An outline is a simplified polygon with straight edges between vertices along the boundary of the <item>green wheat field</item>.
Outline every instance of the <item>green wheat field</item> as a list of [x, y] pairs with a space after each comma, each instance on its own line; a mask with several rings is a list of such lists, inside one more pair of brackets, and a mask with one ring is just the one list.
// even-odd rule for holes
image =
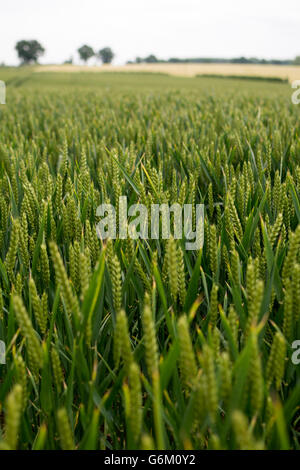
[[[7, 83], [7, 104], [0, 107], [0, 337], [6, 346], [6, 364], [0, 364], [0, 449], [300, 449], [300, 366], [293, 361], [293, 342], [300, 339], [300, 106], [292, 105], [290, 84], [209, 78], [187, 78], [145, 73], [35, 73], [28, 69], [2, 69], [0, 79]], [[204, 245], [200, 251], [186, 251], [184, 240], [109, 240], [101, 243], [96, 234], [96, 208], [103, 202], [115, 205], [123, 194], [131, 204], [205, 204]]]

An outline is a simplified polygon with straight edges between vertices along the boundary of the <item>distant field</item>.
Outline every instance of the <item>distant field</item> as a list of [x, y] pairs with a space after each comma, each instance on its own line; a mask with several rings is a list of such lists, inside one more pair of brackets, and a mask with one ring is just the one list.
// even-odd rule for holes
[[89, 66], [67, 65], [57, 65], [41, 66], [37, 67], [36, 71], [41, 72], [55, 71], [56, 72], [81, 72], [85, 71], [92, 72], [116, 71], [131, 72], [147, 72], [166, 73], [172, 75], [193, 77], [200, 74], [207, 75], [221, 74], [222, 75], [241, 75], [286, 78], [290, 81], [300, 79], [300, 66], [284, 66], [241, 64], [131, 64], [133, 65], [115, 66], [111, 65], [105, 66]]
[[46, 68], [28, 67], [0, 68], [0, 80], [6, 81], [7, 89], [7, 100], [10, 101], [15, 91], [25, 88], [34, 90], [38, 94], [50, 91], [56, 94], [70, 93], [72, 90], [78, 92], [84, 89], [88, 92], [96, 93], [100, 95], [113, 92], [114, 96], [127, 92], [131, 93], [133, 89], [138, 93], [167, 92], [171, 90], [181, 93], [188, 91], [196, 96], [210, 94], [218, 97], [219, 93], [228, 97], [238, 92], [250, 96], [254, 93], [256, 97], [264, 98], [266, 95], [276, 97], [280, 96], [290, 103], [291, 87], [286, 83], [244, 79], [240, 75], [237, 79], [225, 78], [219, 79], [216, 75], [209, 77], [203, 75], [193, 76], [179, 76], [164, 73], [145, 71], [121, 72], [122, 68], [104, 67], [105, 73], [95, 73], [91, 67], [73, 68], [79, 72], [74, 73], [72, 67], [65, 68], [61, 66], [59, 74], [54, 70], [45, 72]]

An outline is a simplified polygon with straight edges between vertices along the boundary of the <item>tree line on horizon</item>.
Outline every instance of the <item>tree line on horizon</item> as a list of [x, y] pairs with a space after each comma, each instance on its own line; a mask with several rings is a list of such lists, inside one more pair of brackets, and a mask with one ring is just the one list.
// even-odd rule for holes
[[[34, 63], [37, 63], [39, 58], [45, 53], [45, 48], [36, 40], [22, 40], [17, 42], [15, 48], [22, 65], [26, 65]], [[77, 51], [81, 60], [86, 64], [90, 58], [95, 57], [100, 59], [103, 64], [107, 64], [111, 63], [114, 57], [114, 53], [110, 47], [104, 47], [98, 51], [94, 51], [94, 49], [88, 45], [84, 44], [86, 45], [81, 46]], [[73, 63], [73, 59], [71, 58], [64, 63]]]
[[[228, 59], [222, 58], [180, 58], [172, 57], [166, 60], [160, 59], [151, 53], [150, 55], [144, 58], [140, 57], [136, 57], [135, 61], [128, 61], [127, 64], [154, 63], [216, 63], [227, 64], [258, 64], [281, 65], [300, 65], [300, 56], [298, 56], [293, 60], [282, 60], [274, 59], [268, 60], [264, 59], [240, 57]], [[17, 42], [15, 48], [21, 61], [21, 64], [26, 64], [37, 63], [39, 58], [45, 53], [45, 48], [36, 40], [22, 40]], [[102, 64], [110, 64], [114, 57], [114, 53], [110, 47], [105, 47], [96, 52], [91, 46], [84, 44], [77, 51], [81, 60], [86, 64], [90, 58], [95, 57], [101, 60]], [[63, 63], [73, 64], [73, 58], [71, 58]]]
[[293, 60], [288, 59], [284, 60], [274, 59], [269, 60], [265, 59], [260, 59], [255, 57], [251, 58], [241, 57], [225, 59], [227, 58], [207, 58], [203, 57], [195, 58], [180, 58], [172, 57], [166, 60], [158, 58], [152, 54], [144, 58], [140, 57], [136, 57], [135, 61], [128, 61], [127, 64], [154, 63], [209, 63], [232, 64], [258, 64], [281, 65], [300, 65], [300, 56], [298, 56]]

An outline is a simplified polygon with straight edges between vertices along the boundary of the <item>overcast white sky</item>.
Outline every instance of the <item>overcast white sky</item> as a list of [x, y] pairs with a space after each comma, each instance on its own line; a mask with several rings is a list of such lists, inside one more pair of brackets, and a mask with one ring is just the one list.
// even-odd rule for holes
[[300, 53], [300, 0], [295, 0], [6, 0], [0, 0], [0, 61], [9, 64], [19, 63], [13, 46], [20, 39], [38, 39], [46, 49], [46, 53], [41, 60], [42, 63], [61, 63], [72, 55], [77, 60], [76, 50], [85, 42], [97, 50], [105, 46], [111, 46], [116, 55], [115, 63], [121, 64], [138, 56], [145, 56], [152, 53], [162, 58], [177, 57], [224, 57], [253, 56], [269, 58], [293, 58]]

